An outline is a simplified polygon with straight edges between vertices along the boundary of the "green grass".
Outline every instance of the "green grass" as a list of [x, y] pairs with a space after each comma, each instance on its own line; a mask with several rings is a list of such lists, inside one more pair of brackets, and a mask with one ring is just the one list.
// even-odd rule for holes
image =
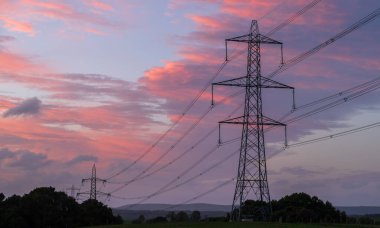
[[172, 223], [150, 224], [127, 224], [121, 225], [99, 226], [95, 228], [347, 228], [368, 228], [373, 227], [380, 228], [380, 226], [370, 225], [349, 225], [343, 224], [345, 225], [333, 224], [296, 224], [274, 223], [247, 222], [236, 223], [232, 222], [231, 223], [227, 222], [200, 222], [198, 223]]

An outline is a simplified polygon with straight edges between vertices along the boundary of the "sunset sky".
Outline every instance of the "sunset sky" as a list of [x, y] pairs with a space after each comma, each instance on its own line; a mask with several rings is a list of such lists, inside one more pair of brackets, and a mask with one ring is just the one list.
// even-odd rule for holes
[[[289, 18], [311, 1], [299, 0], [268, 1], [244, 0], [143, 0], [0, 0], [0, 169], [1, 191], [7, 196], [26, 193], [38, 186], [52, 186], [63, 191], [74, 185], [84, 191], [89, 191], [89, 184], [81, 185], [81, 179], [90, 177], [92, 164], [96, 163], [99, 178], [107, 178], [126, 169], [103, 186], [99, 183], [99, 189], [104, 192], [112, 192], [147, 169], [147, 173], [161, 169], [148, 177], [131, 183], [112, 194], [125, 198], [149, 195], [172, 181], [172, 187], [194, 176], [199, 177], [171, 191], [151, 197], [146, 203], [181, 203], [236, 176], [239, 154], [228, 156], [239, 148], [239, 142], [223, 146], [212, 153], [208, 152], [218, 143], [217, 131], [205, 136], [241, 104], [244, 98], [242, 94], [232, 98], [227, 96], [239, 91], [232, 88], [217, 88], [214, 95], [217, 104], [197, 126], [181, 140], [182, 135], [210, 108], [212, 90], [208, 88], [181, 120], [154, 148], [150, 148], [172, 125], [217, 71], [225, 58], [224, 39], [248, 33], [251, 20], [258, 20], [261, 33], [265, 34]], [[380, 128], [374, 128], [369, 130], [278, 152], [284, 142], [283, 129], [277, 129], [266, 133], [268, 175], [270, 192], [273, 200], [294, 192], [305, 192], [340, 206], [380, 206]], [[296, 88], [296, 105], [299, 106], [342, 91], [380, 76], [380, 17], [369, 23], [273, 78]], [[380, 2], [376, 0], [323, 0], [310, 10], [270, 37], [284, 43], [284, 57], [286, 61], [324, 42], [379, 7]], [[291, 144], [340, 132], [380, 121], [380, 92], [374, 91], [328, 110], [288, 125], [288, 139]], [[290, 91], [265, 90], [264, 95], [264, 114], [277, 120], [291, 110], [292, 100]], [[214, 82], [246, 75], [246, 53], [237, 56], [246, 46], [231, 43], [229, 52], [233, 57]], [[266, 75], [280, 67], [280, 52], [278, 47], [262, 46], [262, 75]], [[231, 203], [235, 183], [231, 182], [218, 190], [194, 201], [227, 205]], [[239, 126], [222, 126], [222, 142], [238, 137], [242, 134]], [[113, 198], [106, 202], [111, 206], [131, 204], [139, 201]], [[316, 107], [292, 113], [292, 118]], [[207, 173], [202, 172], [217, 163], [222, 163]], [[239, 109], [233, 116], [240, 116], [243, 110]], [[203, 142], [193, 147], [203, 137]]]

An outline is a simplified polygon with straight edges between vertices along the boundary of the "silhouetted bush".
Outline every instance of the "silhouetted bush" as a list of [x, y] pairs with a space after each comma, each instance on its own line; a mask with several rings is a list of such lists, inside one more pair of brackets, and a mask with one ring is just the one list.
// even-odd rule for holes
[[147, 223], [165, 223], [169, 221], [164, 217], [160, 216], [159, 216], [158, 217], [151, 219], [147, 220]]
[[113, 216], [111, 209], [96, 200], [88, 200], [79, 205], [74, 198], [68, 196], [63, 192], [56, 192], [54, 188], [50, 187], [40, 187], [21, 197], [15, 195], [5, 199], [4, 195], [0, 193], [0, 227], [19, 228], [32, 228], [36, 227], [41, 228], [48, 227], [65, 228], [76, 227], [81, 225], [121, 224], [123, 221], [120, 216]]

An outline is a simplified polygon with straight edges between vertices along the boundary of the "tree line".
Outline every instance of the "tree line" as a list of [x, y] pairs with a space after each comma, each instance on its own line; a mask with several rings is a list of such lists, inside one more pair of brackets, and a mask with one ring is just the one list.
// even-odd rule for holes
[[[241, 210], [241, 217], [256, 221], [269, 220], [275, 222], [300, 223], [330, 223], [353, 224], [359, 223], [362, 224], [373, 224], [375, 223], [374, 219], [367, 216], [357, 217], [348, 217], [345, 212], [337, 210], [329, 201], [324, 202], [315, 196], [311, 196], [305, 193], [294, 193], [277, 200], [272, 200], [270, 204], [264, 202], [249, 200], [245, 201]], [[271, 216], [265, 219], [263, 211], [267, 211], [271, 211]], [[236, 216], [239, 211], [234, 211], [232, 216]]]
[[120, 216], [114, 216], [111, 209], [97, 200], [86, 200], [80, 204], [76, 202], [74, 198], [70, 197], [65, 192], [58, 192], [52, 187], [41, 187], [33, 190], [29, 193], [22, 196], [15, 195], [5, 198], [4, 194], [0, 192], [0, 227], [17, 228], [47, 228], [49, 227], [66, 228], [82, 226], [102, 225], [111, 224], [120, 224], [124, 222]]
[[132, 221], [133, 224], [150, 223], [157, 223], [176, 222], [196, 222], [201, 221], [201, 215], [200, 211], [194, 210], [196, 211], [192, 211], [189, 215], [188, 213], [184, 211], [174, 212], [173, 211], [169, 212], [166, 216], [158, 216], [154, 218], [148, 219], [146, 219], [144, 215], [141, 215], [136, 219]]
[[[272, 200], [270, 204], [265, 202], [250, 200], [245, 201], [242, 206], [240, 216], [243, 221], [265, 221], [291, 223], [326, 223], [349, 224], [376, 224], [374, 218], [369, 216], [351, 217], [346, 215], [345, 211], [340, 211], [333, 206], [329, 201], [323, 201], [315, 196], [311, 196], [305, 193], [293, 193], [293, 194], [285, 196], [278, 200]], [[240, 211], [236, 210], [231, 213], [227, 213], [225, 217], [205, 218], [202, 219], [200, 211], [194, 211], [189, 214], [183, 211], [175, 212], [170, 212], [165, 216], [160, 216], [150, 219], [145, 219], [144, 215], [140, 215], [138, 219], [132, 221], [132, 223], [156, 223], [179, 222], [183, 222], [206, 221], [210, 222], [215, 221], [235, 221], [239, 212]], [[264, 216], [270, 214], [269, 218]]]

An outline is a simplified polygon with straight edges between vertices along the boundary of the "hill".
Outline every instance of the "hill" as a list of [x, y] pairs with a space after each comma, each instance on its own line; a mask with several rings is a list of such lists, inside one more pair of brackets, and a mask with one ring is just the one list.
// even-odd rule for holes
[[[171, 209], [170, 207], [175, 205], [168, 204], [148, 204], [130, 205], [126, 205], [113, 209], [114, 214], [118, 214], [125, 219], [130, 220], [138, 218], [142, 213], [147, 218], [153, 218], [159, 216], [166, 216], [169, 211], [184, 211], [189, 212], [197, 210], [200, 211], [203, 218], [208, 217], [221, 217], [226, 215], [231, 209], [231, 205], [221, 205], [201, 203], [197, 203], [193, 204], [189, 204], [177, 205]], [[357, 215], [380, 214], [380, 207], [368, 206], [338, 206], [337, 209], [341, 211], [345, 211], [347, 215], [352, 216]]]
[[361, 215], [376, 214], [380, 214], [380, 207], [370, 206], [352, 206], [354, 207], [346, 206], [338, 206], [337, 209], [341, 211], [345, 211], [347, 215]]
[[231, 205], [218, 205], [212, 204], [198, 203], [196, 204], [190, 204], [176, 205], [172, 209], [170, 207], [175, 205], [168, 204], [142, 204], [131, 206], [133, 205], [126, 205], [113, 209], [114, 214], [118, 214], [125, 219], [130, 220], [137, 219], [140, 215], [144, 215], [147, 219], [152, 218], [159, 216], [165, 216], [171, 211], [184, 211], [190, 213], [196, 210], [201, 212], [201, 218], [214, 217], [224, 217], [231, 209]]

